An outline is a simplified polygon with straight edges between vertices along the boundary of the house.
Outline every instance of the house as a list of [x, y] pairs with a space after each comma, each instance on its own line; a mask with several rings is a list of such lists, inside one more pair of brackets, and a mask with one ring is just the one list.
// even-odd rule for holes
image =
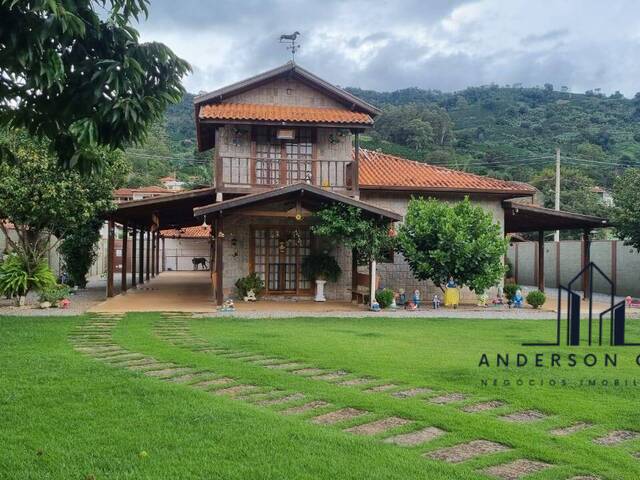
[[[315, 286], [300, 274], [301, 260], [315, 250], [328, 248], [310, 233], [314, 212], [328, 204], [340, 203], [355, 206], [365, 215], [386, 219], [389, 223], [401, 222], [411, 196], [435, 197], [447, 201], [458, 201], [466, 196], [492, 214], [504, 233], [552, 230], [559, 228], [591, 229], [602, 225], [599, 218], [557, 212], [530, 205], [536, 190], [529, 185], [490, 178], [431, 165], [360, 148], [360, 135], [371, 128], [380, 110], [295, 64], [290, 62], [277, 68], [195, 98], [194, 102], [197, 142], [199, 151], [211, 150], [214, 185], [208, 188], [121, 204], [110, 220], [129, 226], [133, 233], [147, 232], [151, 237], [151, 246], [147, 254], [157, 259], [160, 229], [176, 229], [203, 224], [211, 226], [211, 278], [217, 304], [235, 294], [235, 280], [255, 271], [266, 284], [266, 295], [275, 298], [311, 297]], [[350, 250], [339, 245], [332, 250], [343, 271], [341, 279], [327, 285], [326, 294], [329, 299], [349, 301], [361, 287], [368, 270], [366, 266], [359, 269]], [[409, 291], [418, 288], [426, 298], [435, 291], [435, 286], [415, 280], [401, 254], [391, 255], [388, 263], [370, 266], [382, 286]], [[543, 248], [539, 261], [544, 264]]]
[[602, 204], [608, 207], [614, 206], [614, 200], [612, 194], [607, 190], [599, 186], [595, 186], [590, 189], [591, 192], [596, 194]]
[[185, 182], [180, 181], [174, 176], [168, 176], [159, 179], [160, 182], [165, 189], [169, 190], [174, 192], [184, 190]]
[[165, 195], [171, 194], [173, 191], [165, 187], [153, 186], [143, 186], [145, 187], [131, 188], [121, 188], [114, 191], [113, 194], [115, 203], [133, 201]]

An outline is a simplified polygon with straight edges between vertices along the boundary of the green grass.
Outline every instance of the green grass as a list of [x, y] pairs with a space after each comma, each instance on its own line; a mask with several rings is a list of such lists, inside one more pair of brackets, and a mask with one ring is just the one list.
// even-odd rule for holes
[[[214, 396], [186, 385], [172, 384], [99, 362], [74, 351], [67, 336], [88, 318], [0, 318], [0, 479], [216, 479], [334, 479], [389, 478], [464, 479], [487, 478], [477, 470], [520, 457], [552, 463], [555, 467], [529, 478], [562, 480], [578, 474], [595, 474], [608, 479], [634, 479], [640, 477], [640, 462], [630, 454], [640, 450], [640, 440], [609, 447], [594, 445], [592, 439], [614, 429], [640, 430], [637, 410], [640, 387], [579, 387], [580, 379], [640, 379], [635, 361], [639, 348], [573, 347], [521, 347], [522, 341], [543, 340], [553, 335], [553, 322], [536, 320], [392, 319], [388, 318], [247, 320], [228, 318], [189, 321], [193, 335], [213, 345], [285, 358], [326, 369], [340, 369], [409, 387], [427, 386], [443, 392], [462, 392], [471, 396], [466, 403], [487, 399], [501, 399], [509, 404], [498, 411], [469, 415], [460, 411], [460, 404], [439, 407], [421, 399], [398, 400], [385, 393], [363, 393], [364, 387], [344, 387], [254, 365], [210, 353], [195, 352], [160, 338], [154, 329], [163, 322], [158, 314], [130, 314], [112, 331], [115, 342], [128, 349], [174, 363], [237, 378], [243, 383], [303, 393], [309, 398], [368, 410], [372, 419], [394, 414], [417, 422], [399, 431], [434, 425], [450, 433], [420, 447], [402, 448], [381, 443], [379, 437], [360, 438], [340, 430], [364, 420], [324, 428], [306, 421], [312, 414], [290, 417], [279, 414], [278, 407], [263, 408], [246, 402]], [[618, 353], [618, 367], [508, 368], [480, 368], [477, 363], [483, 351], [489, 354], [526, 352], [590, 353]], [[481, 437], [511, 446], [513, 450], [454, 465], [424, 459], [422, 453]], [[510, 424], [495, 417], [501, 414], [532, 407], [551, 415], [545, 420], [528, 425]], [[593, 423], [593, 427], [565, 438], [551, 437], [547, 430], [579, 420]], [[481, 378], [499, 379], [501, 386], [482, 386]], [[548, 386], [549, 379], [568, 381], [568, 387]], [[632, 324], [628, 337], [640, 338], [640, 328]]]

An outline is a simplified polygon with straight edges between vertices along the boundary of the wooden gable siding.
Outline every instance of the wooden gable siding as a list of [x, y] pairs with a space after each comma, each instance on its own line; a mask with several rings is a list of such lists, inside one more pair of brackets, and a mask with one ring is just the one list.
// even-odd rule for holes
[[283, 78], [279, 78], [253, 89], [225, 99], [222, 103], [240, 103], [278, 105], [288, 105], [303, 106], [321, 108], [330, 108], [347, 109], [344, 105], [340, 103], [321, 92], [296, 79]]

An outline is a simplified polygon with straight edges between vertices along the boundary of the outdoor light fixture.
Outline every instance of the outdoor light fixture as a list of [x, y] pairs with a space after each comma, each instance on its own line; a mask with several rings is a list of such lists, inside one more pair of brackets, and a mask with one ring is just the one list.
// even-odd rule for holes
[[204, 230], [205, 229], [209, 227], [206, 221], [206, 216], [207, 215], [203, 216], [203, 222], [201, 226]]
[[296, 135], [296, 133], [295, 129], [291, 129], [279, 128], [277, 131], [277, 139], [282, 140], [291, 140], [295, 139]]

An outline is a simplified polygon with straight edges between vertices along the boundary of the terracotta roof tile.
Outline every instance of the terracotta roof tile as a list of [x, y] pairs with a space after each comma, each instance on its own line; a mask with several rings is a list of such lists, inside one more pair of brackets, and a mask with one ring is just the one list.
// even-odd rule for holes
[[199, 113], [199, 119], [268, 121], [287, 122], [345, 124], [373, 124], [373, 120], [368, 114], [344, 109], [278, 105], [221, 103], [223, 104], [203, 105]]
[[186, 227], [178, 229], [169, 229], [161, 230], [161, 236], [167, 238], [208, 238], [210, 230], [208, 227], [198, 226], [194, 226], [192, 227]]
[[375, 187], [406, 190], [423, 190], [472, 192], [509, 193], [527, 195], [535, 194], [536, 190], [529, 185], [523, 183], [506, 181], [432, 165], [378, 152], [362, 149], [360, 153], [359, 178], [360, 188]]

